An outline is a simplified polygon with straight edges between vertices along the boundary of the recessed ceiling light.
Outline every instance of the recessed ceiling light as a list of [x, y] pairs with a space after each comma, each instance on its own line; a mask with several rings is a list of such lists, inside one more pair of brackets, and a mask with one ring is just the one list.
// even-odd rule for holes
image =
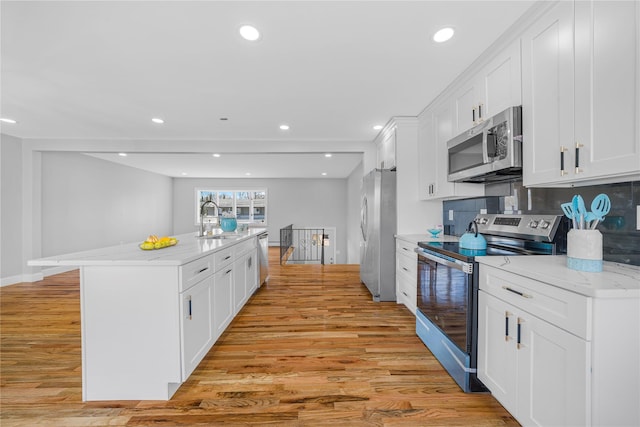
[[186, 172], [182, 172], [181, 175], [184, 176], [188, 175], [188, 173]]
[[326, 172], [322, 172], [321, 174], [322, 176], [326, 176], [328, 174]]
[[126, 157], [127, 155], [127, 153], [121, 152], [117, 154], [119, 155], [118, 156], [122, 157]]
[[17, 122], [18, 121], [8, 118], [0, 118], [0, 121], [6, 123], [12, 124], [16, 124]]
[[216, 158], [222, 157], [221, 156], [221, 154], [216, 153], [215, 152], [212, 156]]
[[260, 37], [260, 32], [254, 27], [250, 25], [244, 25], [240, 27], [239, 31], [241, 36], [245, 39], [249, 41], [255, 41], [259, 39]]
[[157, 124], [163, 124], [164, 122], [164, 120], [160, 118], [152, 118], [151, 121]]
[[289, 130], [290, 128], [290, 126], [285, 124], [281, 125], [278, 127], [282, 130]]
[[374, 128], [372, 129], [376, 130], [380, 130], [384, 127], [381, 125], [376, 125], [372, 127]]
[[250, 176], [251, 174], [252, 173], [248, 172], [244, 174], [247, 176]]
[[433, 39], [434, 41], [439, 43], [444, 42], [450, 39], [451, 39], [454, 34], [454, 32], [453, 28], [447, 27], [441, 29], [434, 34]]
[[327, 153], [324, 155], [327, 159], [328, 158], [332, 157], [332, 154], [331, 153]]

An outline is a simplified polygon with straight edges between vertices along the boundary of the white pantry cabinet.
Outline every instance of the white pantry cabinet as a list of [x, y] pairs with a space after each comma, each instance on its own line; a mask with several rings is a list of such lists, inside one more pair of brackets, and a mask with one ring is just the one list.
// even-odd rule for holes
[[478, 197], [484, 195], [484, 184], [456, 183], [447, 181], [448, 169], [448, 158], [447, 141], [453, 137], [453, 102], [451, 98], [447, 99], [424, 110], [419, 117], [418, 138], [419, 173], [419, 196], [420, 200], [444, 199], [450, 199], [468, 197]]
[[463, 84], [454, 92], [453, 99], [454, 116], [453, 137], [460, 134], [486, 119], [512, 106], [521, 105], [521, 68], [520, 41], [516, 40], [495, 57], [477, 73]]
[[522, 35], [523, 179], [524, 186], [568, 186], [637, 179], [640, 175], [640, 85], [639, 81], [640, 57], [640, 3], [632, 1], [577, 1], [558, 3], [532, 24]]

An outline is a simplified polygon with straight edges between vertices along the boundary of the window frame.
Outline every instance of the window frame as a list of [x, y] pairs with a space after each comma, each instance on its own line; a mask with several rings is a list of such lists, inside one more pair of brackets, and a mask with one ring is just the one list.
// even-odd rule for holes
[[[245, 188], [231, 187], [197, 187], [194, 194], [195, 208], [195, 225], [200, 226], [200, 198], [202, 192], [211, 193], [216, 193], [215, 201], [219, 206], [221, 211], [231, 208], [231, 211], [235, 216], [239, 224], [257, 225], [268, 226], [268, 189], [261, 187], [249, 187]], [[238, 193], [248, 193], [249, 197], [249, 219], [240, 219], [238, 216], [238, 200], [248, 200], [246, 199], [238, 199]], [[219, 205], [220, 198], [220, 193], [231, 193], [233, 196], [231, 200], [231, 207], [227, 202], [224, 207]], [[264, 212], [261, 216], [265, 219], [259, 220], [255, 220], [256, 208], [264, 207]], [[255, 193], [264, 193], [264, 198], [255, 198]], [[240, 207], [246, 207], [245, 202], [241, 202]], [[255, 200], [261, 200], [256, 207]]]

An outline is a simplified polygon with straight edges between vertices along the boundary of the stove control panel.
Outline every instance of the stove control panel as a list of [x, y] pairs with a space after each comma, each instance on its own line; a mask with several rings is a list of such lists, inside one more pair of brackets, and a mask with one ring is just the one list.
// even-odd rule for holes
[[519, 238], [543, 241], [552, 241], [562, 217], [558, 215], [528, 214], [478, 214], [475, 219], [479, 233], [484, 234]]

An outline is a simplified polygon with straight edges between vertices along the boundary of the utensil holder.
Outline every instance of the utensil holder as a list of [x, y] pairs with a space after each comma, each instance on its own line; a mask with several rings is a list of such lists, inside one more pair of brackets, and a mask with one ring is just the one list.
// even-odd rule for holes
[[602, 258], [602, 234], [597, 230], [592, 230], [572, 229], [568, 232], [567, 239], [567, 267], [574, 270], [589, 272], [601, 272], [603, 263]]

